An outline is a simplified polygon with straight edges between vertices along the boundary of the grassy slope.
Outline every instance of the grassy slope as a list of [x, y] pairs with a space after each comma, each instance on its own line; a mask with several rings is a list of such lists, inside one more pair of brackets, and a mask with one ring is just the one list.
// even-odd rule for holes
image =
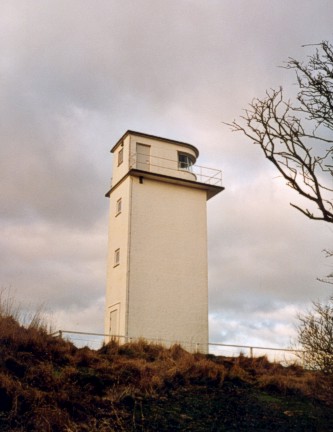
[[1, 432], [36, 431], [100, 431], [257, 431], [333, 431], [332, 381], [318, 373], [306, 371], [296, 366], [285, 367], [269, 363], [266, 358], [249, 359], [245, 357], [230, 359], [219, 357], [189, 354], [177, 346], [167, 349], [142, 342], [119, 346], [113, 343], [96, 352], [87, 348], [79, 349], [68, 342], [53, 338], [37, 327], [28, 329], [20, 326], [12, 317], [0, 317], [0, 428]]

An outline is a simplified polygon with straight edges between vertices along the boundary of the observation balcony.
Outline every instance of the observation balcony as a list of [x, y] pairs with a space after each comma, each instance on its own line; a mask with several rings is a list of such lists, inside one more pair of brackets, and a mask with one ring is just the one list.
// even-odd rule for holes
[[149, 155], [141, 153], [131, 153], [129, 160], [129, 170], [133, 169], [174, 178], [192, 181], [212, 186], [222, 187], [222, 171], [215, 169], [194, 164], [190, 156], [179, 153], [178, 156], [178, 160], [166, 158], [159, 156]]

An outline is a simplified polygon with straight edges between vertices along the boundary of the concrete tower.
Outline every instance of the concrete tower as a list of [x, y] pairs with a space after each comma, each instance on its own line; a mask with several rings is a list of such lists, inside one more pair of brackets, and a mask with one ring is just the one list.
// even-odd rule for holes
[[193, 145], [128, 130], [113, 147], [113, 175], [111, 188], [106, 195], [110, 200], [110, 208], [107, 287], [106, 292], [105, 333], [111, 336], [123, 336], [127, 338], [141, 337], [168, 342], [179, 342], [189, 349], [195, 349], [194, 344], [202, 344], [200, 348], [205, 352], [208, 339], [208, 292], [207, 257], [206, 201], [223, 190], [220, 171], [200, 167], [198, 172], [195, 165], [199, 152]]

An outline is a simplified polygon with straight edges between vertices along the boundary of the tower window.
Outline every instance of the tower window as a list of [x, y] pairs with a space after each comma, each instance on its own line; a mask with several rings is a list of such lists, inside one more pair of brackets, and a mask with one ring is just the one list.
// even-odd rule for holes
[[117, 200], [116, 205], [116, 216], [121, 213], [122, 209], [122, 200], [121, 198]]
[[193, 157], [185, 153], [178, 153], [178, 168], [184, 170], [192, 171], [192, 167], [194, 162]]
[[121, 148], [118, 153], [118, 166], [123, 163], [123, 148]]
[[115, 250], [114, 255], [114, 267], [119, 265], [120, 263], [120, 249], [116, 249], [118, 250]]

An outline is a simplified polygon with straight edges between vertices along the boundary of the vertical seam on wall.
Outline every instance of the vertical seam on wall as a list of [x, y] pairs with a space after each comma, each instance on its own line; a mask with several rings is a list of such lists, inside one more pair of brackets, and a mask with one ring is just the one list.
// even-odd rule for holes
[[[206, 191], [205, 207], [204, 211], [205, 210], [204, 214], [205, 218], [205, 242], [206, 254], [205, 252], [206, 258], [206, 270], [205, 268], [206, 276], [206, 309], [207, 322], [206, 339], [208, 344], [209, 342], [209, 266], [208, 261], [209, 257], [208, 256], [208, 210], [207, 206], [208, 196]], [[207, 345], [207, 351], [209, 346], [210, 345]]]
[[126, 314], [125, 331], [125, 335], [129, 337], [128, 331], [129, 325], [129, 321], [130, 291], [130, 264], [131, 256], [130, 258], [131, 248], [131, 238], [132, 216], [132, 194], [133, 182], [133, 178], [134, 177], [130, 176], [129, 189], [129, 204], [128, 202], [129, 207], [128, 218], [129, 216], [128, 223], [128, 241], [127, 248], [128, 246], [127, 259], [127, 266], [126, 289]]

